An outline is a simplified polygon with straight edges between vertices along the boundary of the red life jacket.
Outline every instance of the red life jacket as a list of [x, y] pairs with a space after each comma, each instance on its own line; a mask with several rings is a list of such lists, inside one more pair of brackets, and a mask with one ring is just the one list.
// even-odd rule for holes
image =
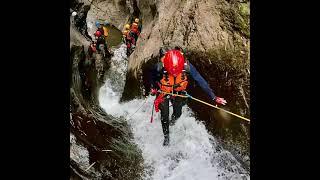
[[132, 23], [131, 27], [131, 31], [138, 35], [140, 34], [139, 30], [138, 25], [137, 23]]

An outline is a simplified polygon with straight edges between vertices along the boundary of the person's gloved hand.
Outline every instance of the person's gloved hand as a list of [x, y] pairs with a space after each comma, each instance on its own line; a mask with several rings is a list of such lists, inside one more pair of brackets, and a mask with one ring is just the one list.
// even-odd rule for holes
[[157, 94], [157, 90], [154, 88], [152, 88], [150, 92], [151, 95], [153, 96]]
[[225, 105], [227, 103], [225, 99], [220, 97], [216, 97], [214, 101], [218, 104], [220, 104]]

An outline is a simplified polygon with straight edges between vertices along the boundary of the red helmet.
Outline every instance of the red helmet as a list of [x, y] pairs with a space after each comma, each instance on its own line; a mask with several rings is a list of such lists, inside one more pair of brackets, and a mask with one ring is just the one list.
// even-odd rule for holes
[[96, 31], [94, 34], [95, 36], [100, 37], [101, 36], [101, 32], [100, 31]]
[[180, 51], [176, 50], [171, 50], [167, 51], [163, 60], [164, 66], [164, 67], [168, 72], [170, 74], [174, 76], [176, 76], [180, 73], [181, 73], [184, 67], [184, 57], [181, 53]]

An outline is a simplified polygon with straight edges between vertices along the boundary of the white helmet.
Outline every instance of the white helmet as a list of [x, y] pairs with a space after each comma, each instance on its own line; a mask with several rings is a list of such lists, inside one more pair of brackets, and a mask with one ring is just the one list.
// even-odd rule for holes
[[73, 11], [75, 12], [72, 12], [72, 15], [73, 17], [77, 15], [77, 12]]

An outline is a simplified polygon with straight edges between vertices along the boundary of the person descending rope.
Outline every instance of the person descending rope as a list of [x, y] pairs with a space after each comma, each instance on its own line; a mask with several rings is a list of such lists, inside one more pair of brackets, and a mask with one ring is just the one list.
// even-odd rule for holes
[[[181, 51], [176, 49], [172, 49], [167, 51], [161, 47], [160, 52], [160, 60], [151, 70], [151, 79], [150, 77], [151, 85], [151, 95], [156, 95], [156, 98], [154, 102], [154, 105], [156, 112], [161, 111], [161, 122], [164, 136], [164, 140], [163, 145], [165, 146], [169, 145], [169, 124], [174, 125], [177, 119], [181, 116], [182, 112], [182, 108], [186, 103], [186, 98], [184, 98], [167, 94], [165, 93], [170, 93], [186, 95], [186, 90], [190, 77], [194, 79], [198, 84], [208, 95], [212, 100], [218, 104], [226, 105], [226, 99], [216, 96], [208, 84], [192, 64], [185, 59]], [[171, 117], [171, 121], [169, 121], [169, 101], [171, 101], [173, 108], [173, 113]]]

